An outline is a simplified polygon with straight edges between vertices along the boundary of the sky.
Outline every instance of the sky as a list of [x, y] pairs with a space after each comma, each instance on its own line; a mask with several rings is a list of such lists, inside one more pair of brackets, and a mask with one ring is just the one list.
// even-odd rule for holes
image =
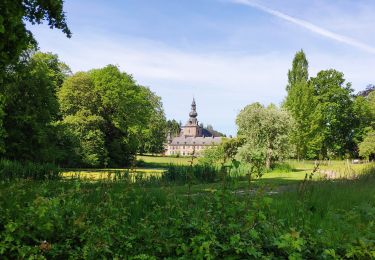
[[187, 121], [193, 96], [197, 103], [198, 120], [206, 125], [211, 124], [216, 129], [228, 135], [235, 135], [237, 130], [235, 120], [241, 109], [255, 101], [266, 105], [273, 103], [280, 105], [286, 94], [287, 74], [296, 52], [303, 49], [308, 58], [310, 76], [314, 76], [321, 70], [334, 68], [344, 73], [346, 80], [352, 83], [355, 92], [365, 89], [367, 85], [375, 82], [375, 1], [368, 0], [189, 0], [66, 0], [64, 5], [68, 25], [73, 34], [69, 40], [61, 31], [49, 29], [47, 25], [28, 26], [39, 43], [40, 50], [56, 53], [62, 61], [68, 64], [74, 72], [99, 68], [109, 64], [115, 64], [123, 71], [133, 75], [137, 83], [148, 87], [161, 97], [167, 118], [183, 122]]

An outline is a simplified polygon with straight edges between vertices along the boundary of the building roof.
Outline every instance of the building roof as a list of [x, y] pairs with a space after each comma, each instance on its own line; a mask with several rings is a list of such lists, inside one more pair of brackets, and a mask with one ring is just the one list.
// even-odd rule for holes
[[220, 137], [190, 137], [180, 136], [172, 139], [172, 143], [171, 141], [170, 145], [217, 145], [221, 143], [222, 138]]

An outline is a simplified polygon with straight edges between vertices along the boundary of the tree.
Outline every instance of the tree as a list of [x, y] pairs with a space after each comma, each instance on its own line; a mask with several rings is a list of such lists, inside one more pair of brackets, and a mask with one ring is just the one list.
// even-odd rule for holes
[[[353, 122], [353, 140], [357, 147], [363, 140], [366, 132], [367, 132], [369, 127], [371, 127], [372, 123], [375, 122], [375, 114], [372, 109], [370, 100], [371, 100], [370, 96], [361, 96], [359, 95], [355, 97], [353, 104], [353, 111], [354, 115]], [[353, 151], [355, 155], [358, 155], [358, 146], [354, 151]]]
[[[7, 73], [15, 68], [8, 68], [11, 66], [18, 63], [22, 53], [26, 51], [31, 47], [36, 48], [37, 44], [31, 32], [26, 29], [25, 21], [27, 21], [33, 24], [39, 24], [46, 20], [51, 28], [56, 28], [60, 29], [69, 37], [71, 37], [71, 33], [66, 23], [66, 18], [63, 9], [63, 0], [2, 0], [0, 3], [0, 86], [6, 84], [4, 81]], [[5, 152], [5, 143], [6, 130], [4, 129], [5, 105], [4, 89], [0, 93], [0, 154]], [[7, 76], [9, 81], [11, 77]]]
[[222, 138], [222, 142], [217, 146], [207, 149], [204, 150], [202, 154], [203, 155], [199, 160], [201, 163], [210, 165], [217, 164], [224, 166], [229, 160], [231, 164], [231, 165], [236, 162], [235, 157], [239, 148], [243, 145], [244, 141], [242, 138]]
[[361, 117], [361, 124], [359, 128], [361, 136], [362, 141], [359, 145], [359, 155], [368, 159], [375, 158], [375, 91], [371, 91], [365, 98], [361, 96], [357, 96], [356, 101], [360, 100], [356, 103], [360, 102], [358, 106], [360, 107], [361, 114], [359, 114]]
[[175, 137], [179, 135], [180, 133], [180, 128], [181, 130], [180, 125], [182, 124], [178, 123], [175, 119], [171, 120], [168, 120], [167, 123], [167, 132], [170, 132], [172, 137]]
[[308, 62], [304, 53], [302, 49], [300, 51], [296, 53], [292, 64], [292, 69], [288, 71], [288, 84], [286, 88], [287, 91], [289, 91], [297, 84], [303, 82], [307, 82], [308, 80]]
[[243, 108], [237, 117], [236, 122], [238, 126], [238, 136], [245, 138], [245, 145], [239, 148], [239, 156], [242, 161], [248, 162], [252, 161], [252, 156], [261, 157], [263, 158], [264, 165], [268, 170], [274, 161], [285, 158], [288, 154], [289, 146], [289, 141], [288, 136], [293, 126], [292, 120], [287, 112], [278, 108], [274, 104], [266, 107], [258, 103], [254, 103]]
[[27, 52], [22, 57], [19, 62], [12, 67], [7, 74], [2, 89], [4, 96], [4, 112], [3, 125], [6, 132], [6, 136], [4, 141], [6, 149], [5, 156], [11, 159], [42, 161], [49, 161], [53, 160], [54, 148], [53, 141], [54, 130], [51, 123], [59, 118], [59, 106], [56, 94], [68, 72], [69, 68], [59, 60], [57, 56], [50, 53], [32, 52]]
[[55, 28], [60, 29], [69, 37], [71, 37], [71, 33], [68, 27], [67, 27], [65, 14], [63, 11], [63, 0], [2, 0], [0, 6], [0, 84], [7, 66], [18, 61], [19, 56], [31, 46], [36, 46], [36, 41], [30, 31], [26, 29], [25, 21], [29, 22], [32, 24], [40, 24], [44, 21], [47, 21], [50, 28]]
[[284, 102], [284, 107], [289, 111], [295, 122], [295, 128], [291, 135], [291, 141], [295, 146], [297, 159], [305, 158], [307, 153], [307, 145], [309, 137], [311, 116], [314, 108], [313, 89], [308, 79], [308, 62], [302, 49], [301, 51], [297, 52], [292, 63], [292, 69], [288, 71], [288, 83], [286, 88], [287, 92], [287, 96]]
[[358, 92], [357, 96], [367, 97], [369, 94], [375, 91], [375, 85], [371, 84], [369, 84], [366, 88], [365, 90]]
[[146, 96], [150, 106], [149, 108], [151, 112], [148, 118], [148, 122], [144, 126], [139, 137], [139, 151], [142, 153], [146, 152], [149, 153], [161, 153], [164, 149], [164, 145], [166, 140], [167, 132], [167, 124], [164, 111], [160, 97], [159, 97], [148, 88], [143, 87]]
[[373, 159], [375, 155], [375, 130], [371, 129], [371, 130], [367, 132], [368, 133], [364, 136], [363, 143], [362, 141], [359, 145], [359, 155], [369, 160], [372, 156]]
[[351, 84], [345, 82], [343, 73], [330, 69], [331, 70], [320, 71], [316, 77], [311, 79], [314, 90], [315, 108], [312, 116], [311, 129], [311, 138], [308, 144], [309, 148], [309, 157], [314, 158], [320, 157], [325, 158], [342, 157], [354, 150], [353, 133], [353, 129], [355, 124], [354, 119], [353, 98]]
[[117, 66], [109, 65], [101, 69], [95, 69], [88, 72], [83, 72], [77, 73], [65, 81], [58, 94], [63, 118], [61, 123], [68, 127], [80, 141], [79, 150], [79, 155], [83, 164], [90, 166], [124, 166], [129, 165], [134, 158], [139, 145], [139, 138], [140, 134], [150, 120], [153, 111], [148, 91], [144, 87], [138, 86], [131, 76], [118, 70]]
[[207, 125], [207, 127], [206, 128], [211, 135], [217, 137], [225, 137], [225, 134], [222, 133], [214, 129], [212, 125]]

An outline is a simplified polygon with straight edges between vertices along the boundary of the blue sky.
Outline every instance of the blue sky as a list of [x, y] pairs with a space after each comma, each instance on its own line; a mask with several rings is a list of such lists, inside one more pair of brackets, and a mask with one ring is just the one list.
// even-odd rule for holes
[[274, 103], [280, 104], [286, 95], [285, 88], [288, 70], [296, 51], [303, 49], [309, 61], [311, 76], [315, 76], [319, 70], [333, 68], [343, 72], [356, 91], [362, 90], [370, 83], [375, 83], [375, 0], [283, 0], [113, 0], [109, 1], [95, 0], [65, 0], [68, 25], [73, 33], [73, 38], [67, 39], [59, 30], [51, 30], [46, 26], [29, 26], [38, 41], [41, 50], [57, 53], [62, 61], [68, 64], [74, 72], [116, 64], [124, 71], [133, 75], [139, 84], [148, 86], [162, 98], [167, 118], [184, 122], [187, 120], [193, 95], [197, 102], [198, 119], [205, 124], [210, 124], [220, 131], [234, 136], [236, 132], [235, 118], [239, 111], [248, 104], [258, 101], [264, 104]]

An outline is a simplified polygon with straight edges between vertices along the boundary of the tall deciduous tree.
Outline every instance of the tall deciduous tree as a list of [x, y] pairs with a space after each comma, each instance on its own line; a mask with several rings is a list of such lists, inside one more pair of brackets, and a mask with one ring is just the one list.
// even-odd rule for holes
[[[21, 54], [32, 46], [36, 47], [37, 43], [30, 31], [26, 29], [26, 21], [32, 24], [39, 24], [46, 20], [51, 28], [56, 28], [60, 29], [69, 37], [71, 36], [71, 32], [67, 26], [65, 14], [63, 11], [63, 0], [2, 0], [0, 3], [0, 86], [6, 83], [4, 82], [9, 66], [18, 63]], [[5, 115], [4, 112], [5, 101], [4, 92], [0, 91], [0, 153], [5, 151], [4, 143], [5, 133], [4, 124], [3, 120]]]
[[238, 136], [245, 138], [245, 145], [239, 148], [239, 158], [246, 162], [251, 162], [252, 158], [257, 162], [259, 161], [259, 157], [263, 158], [263, 161], [266, 168], [270, 168], [272, 164], [275, 160], [282, 159], [288, 155], [289, 143], [289, 133], [293, 126], [292, 120], [287, 112], [278, 108], [274, 104], [266, 107], [258, 103], [254, 103], [243, 108], [237, 117], [236, 122], [238, 126]]
[[6, 133], [5, 143], [6, 151], [5, 156], [12, 159], [43, 161], [50, 161], [54, 150], [53, 139], [54, 130], [51, 123], [59, 118], [59, 106], [56, 93], [61, 86], [64, 79], [69, 72], [69, 68], [59, 60], [57, 56], [49, 53], [39, 53], [25, 53], [22, 59], [9, 70], [2, 87], [2, 92], [5, 97], [5, 107], [4, 126]]
[[308, 79], [308, 62], [302, 49], [301, 51], [297, 52], [292, 63], [292, 69], [288, 73], [288, 84], [286, 88], [287, 92], [287, 96], [284, 103], [285, 108], [289, 111], [295, 122], [295, 128], [291, 135], [291, 139], [295, 147], [297, 159], [306, 157], [307, 151], [307, 145], [309, 137], [311, 116], [313, 112], [314, 106], [313, 89]]
[[353, 139], [354, 117], [353, 100], [351, 84], [345, 82], [343, 73], [332, 69], [319, 72], [316, 77], [311, 79], [314, 88], [315, 106], [311, 124], [312, 130], [312, 138], [309, 144], [309, 152], [310, 157], [316, 157], [320, 156], [324, 158], [341, 157], [353, 150]]
[[139, 146], [139, 134], [148, 123], [153, 111], [153, 105], [150, 100], [148, 91], [143, 87], [137, 85], [132, 76], [119, 71], [118, 67], [109, 65], [101, 69], [92, 70], [86, 73], [82, 72], [76, 74], [65, 82], [59, 93], [59, 97], [63, 118], [63, 124], [69, 125], [72, 133], [73, 131], [80, 141], [80, 154], [82, 162], [90, 166], [107, 165], [107, 163], [112, 166], [124, 166], [129, 164], [134, 157]]

